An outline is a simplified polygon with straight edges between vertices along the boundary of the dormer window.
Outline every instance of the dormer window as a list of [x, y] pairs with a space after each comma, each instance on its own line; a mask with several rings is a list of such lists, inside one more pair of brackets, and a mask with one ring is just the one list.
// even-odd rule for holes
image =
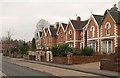
[[90, 30], [91, 32], [91, 37], [93, 38], [95, 35], [95, 29], [93, 25]]
[[106, 36], [109, 36], [110, 34], [110, 27], [111, 29], [110, 23], [106, 23], [105, 30], [106, 28]]
[[72, 31], [70, 29], [69, 34], [71, 40], [72, 38]]

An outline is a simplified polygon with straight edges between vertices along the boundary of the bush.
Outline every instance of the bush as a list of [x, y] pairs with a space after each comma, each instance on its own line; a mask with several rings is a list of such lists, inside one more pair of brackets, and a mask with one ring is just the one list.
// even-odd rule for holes
[[74, 48], [72, 49], [73, 55], [80, 55], [80, 49], [78, 48]]
[[53, 56], [67, 56], [68, 51], [69, 52], [72, 52], [72, 50], [69, 46], [68, 44], [61, 44], [63, 45], [58, 45], [54, 47], [52, 47], [52, 50], [51, 50], [53, 54]]
[[94, 50], [92, 48], [88, 47], [81, 49], [80, 53], [81, 51], [81, 55], [86, 56], [92, 56], [94, 54]]

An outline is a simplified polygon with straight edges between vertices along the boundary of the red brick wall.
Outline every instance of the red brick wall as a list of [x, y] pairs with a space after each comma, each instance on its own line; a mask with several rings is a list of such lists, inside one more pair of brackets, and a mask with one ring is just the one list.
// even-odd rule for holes
[[117, 30], [118, 34], [117, 32], [118, 36], [120, 36], [120, 24], [117, 24], [117, 26], [118, 32]]
[[90, 31], [92, 26], [94, 26], [95, 30], [95, 33], [94, 38], [98, 38], [98, 36], [97, 32], [98, 30], [99, 32], [98, 27], [93, 19], [92, 18], [88, 26], [87, 30], [88, 34], [88, 38], [92, 38], [92, 34], [91, 31]]
[[81, 36], [81, 32], [83, 31], [77, 30], [76, 33], [76, 40], [78, 40], [76, 43], [76, 48], [80, 48], [80, 40], [82, 39]]
[[82, 31], [78, 30], [76, 32], [76, 40], [81, 40], [81, 32]]
[[61, 64], [67, 64], [67, 57], [54, 57], [53, 60], [54, 63]]
[[[60, 26], [59, 32], [58, 33], [58, 37], [57, 41], [58, 45], [60, 43], [64, 44], [62, 43], [65, 43], [65, 39], [66, 41], [65, 37], [66, 39], [65, 33], [62, 27]], [[61, 34], [62, 32], [62, 36], [61, 38]]]
[[105, 70], [116, 71], [120, 71], [120, 66], [118, 66], [117, 61], [116, 63], [117, 57], [114, 55], [105, 55], [101, 57], [100, 68], [101, 70]]
[[[72, 64], [79, 64], [88, 63], [100, 61], [100, 55], [95, 55], [97, 56], [74, 56], [71, 58]], [[68, 58], [66, 57], [54, 57], [54, 63], [63, 64], [68, 64]]]
[[109, 22], [111, 25], [110, 32], [110, 36], [114, 36], [114, 23], [111, 17], [107, 14], [106, 14], [104, 19], [102, 23], [102, 37], [106, 37], [106, 31], [105, 27], [107, 22]]
[[118, 37], [119, 35], [118, 40], [118, 46], [120, 46], [120, 24], [117, 24], [118, 32]]
[[70, 41], [69, 31], [71, 30], [72, 32], [72, 39], [70, 40], [74, 40], [74, 31], [71, 24], [69, 24], [67, 29], [66, 32], [67, 39], [65, 40]]
[[45, 35], [45, 33], [43, 33], [42, 40], [42, 45], [44, 46], [48, 43], [46, 42], [47, 40], [46, 41], [47, 37]]
[[98, 55], [94, 56], [73, 56], [73, 64], [79, 64], [88, 63], [100, 61], [100, 56]]
[[51, 45], [52, 43], [51, 47], [56, 45], [57, 43], [57, 37], [53, 36], [55, 37], [52, 37], [52, 42]]
[[51, 36], [49, 32], [48, 33], [46, 39], [47, 43], [46, 41], [47, 44], [46, 45], [50, 47], [48, 48], [52, 48], [52, 46], [55, 46], [57, 42], [57, 36]]

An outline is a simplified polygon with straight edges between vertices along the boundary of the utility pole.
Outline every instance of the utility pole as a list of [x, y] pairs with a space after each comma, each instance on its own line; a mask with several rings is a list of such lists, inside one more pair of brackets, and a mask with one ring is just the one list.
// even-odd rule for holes
[[8, 45], [9, 57], [11, 56], [11, 36], [10, 31], [7, 31], [8, 39]]

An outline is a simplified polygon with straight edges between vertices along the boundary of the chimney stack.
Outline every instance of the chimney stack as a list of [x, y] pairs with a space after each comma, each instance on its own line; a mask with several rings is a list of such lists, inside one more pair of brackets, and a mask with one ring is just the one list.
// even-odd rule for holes
[[113, 5], [115, 6], [111, 8], [111, 10], [116, 11], [118, 11], [118, 9], [116, 5], [116, 4]]
[[78, 21], [82, 21], [81, 20], [80, 16], [77, 16], [76, 20]]
[[59, 26], [59, 22], [56, 22], [55, 24], [55, 28], [58, 28]]

